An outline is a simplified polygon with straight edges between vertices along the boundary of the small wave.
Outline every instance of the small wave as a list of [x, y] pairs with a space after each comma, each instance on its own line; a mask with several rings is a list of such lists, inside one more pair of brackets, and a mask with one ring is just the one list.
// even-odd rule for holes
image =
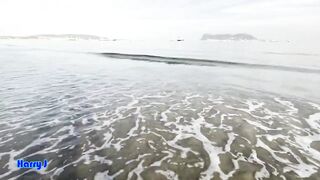
[[318, 54], [304, 53], [295, 53], [281, 52], [263, 52], [266, 54], [281, 55], [286, 55], [301, 56], [320, 56]]
[[283, 66], [274, 65], [258, 64], [245, 63], [239, 62], [225, 61], [215, 60], [203, 59], [189, 58], [175, 57], [171, 57], [152, 55], [136, 54], [114, 53], [104, 52], [106, 53], [97, 53], [99, 54], [107, 57], [121, 59], [126, 59], [142, 61], [157, 62], [165, 63], [170, 64], [183, 64], [188, 65], [209, 66], [234, 66], [250, 68], [269, 69], [275, 70], [290, 71], [309, 73], [320, 73], [320, 69], [314, 69], [301, 67]]

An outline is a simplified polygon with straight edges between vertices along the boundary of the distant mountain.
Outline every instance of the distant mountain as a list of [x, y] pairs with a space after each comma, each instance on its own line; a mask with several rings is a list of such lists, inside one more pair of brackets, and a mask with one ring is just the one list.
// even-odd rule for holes
[[101, 41], [109, 40], [108, 38], [104, 37], [97, 36], [93, 35], [77, 34], [44, 34], [40, 35], [24, 36], [0, 36], [0, 39], [59, 39], [76, 40], [103, 40]]
[[252, 35], [244, 33], [241, 33], [237, 34], [213, 34], [215, 35], [209, 34], [204, 34], [201, 39], [202, 40], [236, 40], [234, 41], [241, 40], [258, 40], [257, 38]]

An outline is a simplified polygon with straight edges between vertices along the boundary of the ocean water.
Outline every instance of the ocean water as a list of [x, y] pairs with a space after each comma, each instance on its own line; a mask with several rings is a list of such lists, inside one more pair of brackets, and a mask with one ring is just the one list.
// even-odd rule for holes
[[60, 40], [56, 40], [52, 39], [48, 40], [40, 40], [0, 40], [0, 46], [8, 46], [32, 49], [44, 49], [61, 51], [80, 52], [88, 52], [111, 53], [109, 52], [132, 54], [140, 54], [155, 55], [169, 57], [179, 57], [190, 58], [207, 59], [220, 61], [248, 63], [285, 66], [302, 67], [314, 69], [320, 69], [319, 59], [320, 57], [320, 42], [272, 42], [250, 41], [212, 41], [188, 40], [180, 42], [164, 40], [129, 40], [107, 41], [98, 41], [80, 40], [76, 41]]
[[[0, 179], [232, 179], [298, 179], [303, 178], [320, 179], [320, 74], [317, 70], [316, 55], [312, 52], [307, 54], [284, 55], [274, 54], [278, 59], [293, 57], [294, 61], [282, 61], [278, 64], [264, 61], [251, 61], [260, 64], [304, 68], [303, 71], [258, 67], [254, 68], [240, 65], [226, 66], [219, 64], [209, 66], [165, 63], [148, 61], [138, 61], [122, 58], [111, 58], [103, 55], [85, 52], [111, 52], [101, 47], [72, 49], [70, 44], [64, 45], [65, 52], [56, 47], [33, 45], [7, 44], [0, 47]], [[16, 159], [33, 160], [48, 160], [50, 166], [39, 171], [32, 169], [17, 169]], [[231, 62], [250, 63], [235, 52]], [[213, 53], [198, 55], [190, 55], [190, 57], [211, 58]], [[158, 55], [170, 56], [159, 49]], [[184, 49], [182, 56], [188, 55], [188, 51]], [[173, 54], [178, 55], [179, 51], [176, 48]], [[230, 58], [224, 54], [223, 61]], [[271, 58], [266, 56], [258, 55], [266, 59]], [[133, 52], [122, 50], [127, 53]]]

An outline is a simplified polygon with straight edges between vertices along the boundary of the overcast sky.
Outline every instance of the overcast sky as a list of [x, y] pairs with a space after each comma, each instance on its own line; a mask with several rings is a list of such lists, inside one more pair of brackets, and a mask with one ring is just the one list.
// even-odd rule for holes
[[20, 35], [43, 34], [58, 34], [65, 33], [101, 35], [111, 38], [138, 39], [152, 38], [171, 39], [179, 38], [199, 39], [203, 33], [250, 33], [260, 38], [282, 40], [320, 40], [320, 0], [0, 0], [0, 35]]

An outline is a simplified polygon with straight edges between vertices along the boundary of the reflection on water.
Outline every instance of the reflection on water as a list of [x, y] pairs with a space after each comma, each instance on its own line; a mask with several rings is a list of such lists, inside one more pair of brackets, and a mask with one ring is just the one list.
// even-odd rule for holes
[[[291, 179], [309, 177], [314, 180], [320, 177], [320, 102], [317, 96], [320, 82], [317, 74], [305, 74], [297, 72], [273, 72], [269, 70], [252, 70], [221, 67], [200, 67], [111, 59], [93, 55], [89, 55], [23, 51], [12, 51], [0, 54], [0, 100], [0, 179], [30, 178], [35, 179], [170, 179], [252, 179], [256, 178]], [[48, 159], [50, 166], [45, 170], [38, 171], [27, 169], [16, 169], [16, 159], [35, 160]], [[305, 80], [312, 76], [313, 80], [294, 83], [295, 79]]]

